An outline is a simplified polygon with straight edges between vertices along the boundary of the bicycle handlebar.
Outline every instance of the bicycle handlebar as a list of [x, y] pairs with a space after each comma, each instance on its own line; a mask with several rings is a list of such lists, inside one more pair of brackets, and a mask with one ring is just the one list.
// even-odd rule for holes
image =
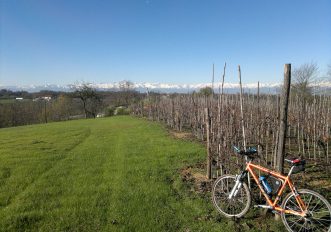
[[249, 148], [245, 150], [247, 151], [242, 150], [235, 146], [233, 146], [234, 149], [236, 153], [240, 154], [241, 155], [248, 155], [246, 156], [252, 155], [256, 153], [257, 153], [257, 149], [254, 147], [247, 147]]

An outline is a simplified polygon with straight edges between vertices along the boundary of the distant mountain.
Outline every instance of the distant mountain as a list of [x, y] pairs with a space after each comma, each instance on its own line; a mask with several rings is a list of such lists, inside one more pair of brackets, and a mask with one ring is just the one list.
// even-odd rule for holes
[[43, 85], [30, 85], [12, 86], [6, 86], [0, 85], [0, 89], [6, 89], [14, 91], [21, 91], [34, 92], [38, 92], [42, 90], [61, 91], [65, 92], [69, 92], [71, 91], [70, 86], [62, 85], [47, 84]]
[[[133, 83], [133, 87], [136, 91], [143, 92], [151, 91], [155, 92], [166, 93], [190, 93], [194, 91], [199, 91], [199, 89], [206, 87], [212, 87], [212, 83], [184, 84], [158, 83], [141, 82], [143, 83]], [[43, 85], [36, 85], [14, 86], [0, 86], [0, 89], [9, 89], [13, 91], [19, 91], [38, 92], [42, 90], [62, 91], [67, 92], [73, 91], [73, 90], [80, 85], [75, 84], [67, 85], [62, 85], [47, 84]], [[115, 82], [113, 83], [109, 83], [89, 84], [94, 88], [101, 91], [119, 91], [120, 82]], [[260, 93], [265, 93], [274, 94], [279, 92], [281, 85], [278, 83], [260, 83]], [[224, 93], [235, 93], [239, 91], [239, 84], [235, 83], [224, 83]], [[331, 94], [331, 82], [325, 82], [320, 84], [318, 88], [319, 92]], [[249, 93], [256, 93], [258, 84], [256, 83], [250, 83], [248, 84], [243, 84], [244, 92]], [[214, 90], [217, 94], [222, 83], [214, 83]]]

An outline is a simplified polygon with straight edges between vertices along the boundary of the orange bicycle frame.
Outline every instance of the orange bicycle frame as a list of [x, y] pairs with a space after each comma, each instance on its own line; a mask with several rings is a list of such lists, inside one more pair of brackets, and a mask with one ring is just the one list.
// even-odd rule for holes
[[[296, 189], [290, 179], [289, 176], [285, 176], [277, 172], [268, 169], [250, 162], [247, 162], [246, 167], [246, 169], [252, 176], [259, 188], [266, 200], [268, 204], [272, 209], [277, 211], [301, 216], [305, 216], [305, 212], [307, 207], [300, 197]], [[253, 169], [256, 169], [282, 180], [283, 184], [276, 194], [276, 198], [272, 201], [264, 190], [258, 179], [257, 175], [254, 173]], [[296, 211], [292, 210], [283, 209], [278, 205], [278, 201], [279, 201], [281, 196], [287, 185], [289, 186], [296, 199], [297, 202], [301, 210], [301, 212]]]

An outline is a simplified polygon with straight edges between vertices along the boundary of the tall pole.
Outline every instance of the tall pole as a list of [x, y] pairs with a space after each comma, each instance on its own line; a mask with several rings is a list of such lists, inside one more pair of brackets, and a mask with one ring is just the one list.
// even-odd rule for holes
[[212, 77], [212, 97], [214, 94], [214, 64], [213, 62], [213, 66]]
[[288, 103], [289, 99], [290, 90], [291, 78], [291, 64], [285, 64], [284, 69], [284, 84], [281, 98], [280, 107], [280, 121], [279, 130], [278, 145], [276, 157], [276, 168], [278, 172], [283, 173], [284, 156], [285, 150], [285, 140], [287, 128]]
[[243, 93], [242, 88], [241, 76], [241, 72], [240, 65], [238, 65], [239, 82], [240, 86], [240, 104], [241, 114], [242, 130], [243, 139], [244, 147], [245, 152], [246, 150], [246, 145], [245, 128], [244, 122], [243, 105], [243, 95], [242, 97]]
[[207, 106], [205, 109], [206, 130], [207, 142], [207, 178], [210, 179], [211, 179], [212, 174], [211, 171], [212, 171], [211, 164], [211, 160], [210, 143], [210, 127], [211, 121], [209, 113], [209, 109]]
[[[245, 127], [244, 119], [243, 106], [243, 92], [242, 88], [241, 73], [241, 69], [239, 64], [238, 67], [239, 80], [240, 88], [240, 106], [241, 114], [242, 130], [243, 140], [244, 150], [246, 153], [247, 149], [246, 144]], [[251, 186], [249, 172], [248, 174], [248, 184], [250, 190], [251, 188]]]

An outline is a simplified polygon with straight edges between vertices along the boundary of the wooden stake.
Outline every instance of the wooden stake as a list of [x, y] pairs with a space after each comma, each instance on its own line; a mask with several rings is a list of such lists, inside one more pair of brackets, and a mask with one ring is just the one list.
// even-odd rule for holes
[[211, 161], [210, 144], [210, 123], [209, 108], [205, 108], [205, 115], [206, 119], [205, 121], [206, 125], [206, 129], [207, 145], [207, 178], [210, 179], [211, 179]]
[[213, 67], [212, 80], [212, 96], [214, 96], [214, 64], [213, 62]]
[[243, 95], [242, 87], [241, 76], [241, 72], [240, 65], [238, 65], [239, 80], [240, 86], [240, 103], [241, 115], [242, 131], [243, 139], [244, 149], [246, 152], [246, 146], [245, 129], [244, 121], [243, 106], [243, 99], [242, 95]]
[[284, 84], [282, 94], [280, 112], [280, 116], [279, 135], [278, 139], [277, 160], [277, 166], [276, 164], [277, 170], [281, 173], [283, 173], [284, 156], [285, 150], [285, 141], [287, 126], [288, 103], [288, 102], [290, 90], [291, 76], [291, 64], [285, 64], [284, 71]]

